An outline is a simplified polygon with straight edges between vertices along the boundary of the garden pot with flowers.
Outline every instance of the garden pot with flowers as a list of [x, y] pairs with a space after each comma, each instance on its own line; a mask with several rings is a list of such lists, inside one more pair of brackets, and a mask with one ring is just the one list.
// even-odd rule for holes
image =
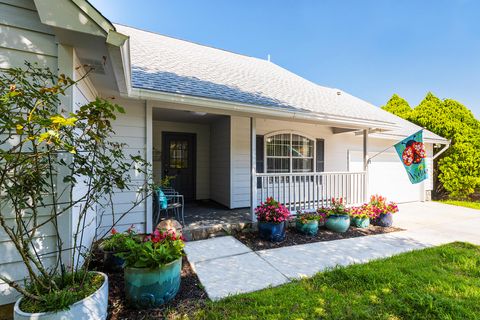
[[256, 208], [255, 211], [257, 217], [258, 225], [258, 229], [260, 238], [266, 240], [274, 242], [279, 242], [284, 240], [286, 236], [286, 222], [290, 217], [290, 211], [286, 207], [275, 200], [270, 196], [266, 201]]
[[184, 245], [183, 236], [176, 234], [174, 230], [160, 230], [156, 229], [152, 234], [146, 235], [140, 238], [129, 238], [126, 242], [126, 251], [117, 255], [125, 259], [124, 280], [125, 278], [125, 293], [127, 302], [131, 307], [139, 309], [144, 309], [157, 307], [173, 299], [176, 295], [180, 287], [183, 251]]
[[396, 203], [392, 202], [387, 202], [386, 198], [379, 195], [372, 195], [369, 204], [371, 208], [372, 212], [373, 224], [383, 227], [391, 227], [393, 224], [393, 214], [398, 212], [398, 207]]
[[118, 232], [115, 228], [112, 228], [110, 236], [102, 241], [99, 246], [103, 253], [103, 261], [104, 269], [110, 271], [118, 271], [122, 270], [125, 262], [123, 258], [119, 257], [117, 254], [125, 251], [125, 241], [129, 238], [133, 237], [134, 233], [133, 226], [131, 226], [126, 233], [122, 233]]
[[359, 228], [368, 228], [370, 224], [370, 218], [372, 214], [372, 212], [371, 207], [367, 204], [363, 204], [362, 206], [354, 207], [349, 210], [351, 218], [351, 224], [356, 227]]
[[306, 235], [315, 236], [318, 232], [320, 221], [323, 225], [324, 217], [316, 212], [298, 212], [295, 221], [295, 226], [297, 231]]
[[345, 206], [342, 198], [338, 199], [332, 198], [332, 204], [328, 211], [325, 226], [330, 230], [341, 233], [345, 232], [349, 229], [350, 223], [350, 218], [348, 209]]

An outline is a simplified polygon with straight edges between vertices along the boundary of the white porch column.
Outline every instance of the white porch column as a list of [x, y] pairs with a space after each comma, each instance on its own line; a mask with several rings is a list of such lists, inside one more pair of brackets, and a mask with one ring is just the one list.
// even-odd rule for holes
[[[153, 116], [152, 118], [153, 110], [152, 105], [147, 101], [145, 101], [145, 106], [146, 120], [145, 124], [146, 132], [145, 131], [146, 138], [145, 143], [146, 141], [146, 160], [149, 164], [153, 164], [153, 155], [152, 157], [153, 149]], [[152, 232], [154, 227], [153, 224], [153, 215], [152, 196], [148, 196], [145, 200], [145, 232], [148, 233]], [[153, 183], [152, 178], [154, 172], [147, 172], [147, 181], [149, 184]], [[150, 169], [153, 170], [153, 168]]]
[[257, 201], [257, 194], [256, 161], [256, 120], [253, 116], [250, 119], [250, 130], [251, 150], [250, 149], [251, 156], [250, 162], [251, 170], [251, 178], [250, 209], [251, 217], [253, 222], [257, 221], [256, 220], [255, 213], [255, 208]]
[[368, 155], [368, 129], [364, 129], [363, 132], [363, 170], [365, 171], [364, 192], [364, 201], [367, 202], [368, 200], [368, 182], [369, 178], [368, 171], [368, 166], [369, 162]]

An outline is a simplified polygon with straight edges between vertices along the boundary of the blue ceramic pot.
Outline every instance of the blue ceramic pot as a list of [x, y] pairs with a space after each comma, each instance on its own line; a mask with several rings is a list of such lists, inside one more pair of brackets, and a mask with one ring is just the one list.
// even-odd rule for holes
[[318, 221], [314, 220], [316, 221], [312, 221], [305, 223], [300, 222], [302, 221], [296, 221], [296, 227], [297, 231], [306, 235], [313, 236], [315, 236], [318, 232], [319, 225]]
[[104, 251], [104, 257], [103, 261], [105, 270], [110, 271], [117, 272], [123, 270], [124, 264], [125, 264], [125, 260], [115, 255], [119, 252], [111, 251]]
[[350, 217], [347, 215], [330, 215], [327, 219], [325, 226], [330, 230], [337, 232], [342, 233], [347, 231], [350, 225]]
[[266, 240], [273, 242], [279, 242], [284, 240], [286, 236], [285, 229], [285, 222], [278, 223], [264, 222], [258, 222], [258, 229], [260, 238]]
[[125, 293], [127, 302], [131, 307], [139, 309], [155, 308], [173, 299], [179, 290], [181, 278], [182, 257], [161, 267], [152, 269], [144, 268], [132, 268], [128, 267], [124, 269], [125, 289]]
[[352, 225], [353, 225], [358, 228], [368, 228], [370, 224], [370, 219], [367, 217], [361, 218], [357, 217], [353, 217], [352, 220]]
[[381, 214], [376, 220], [375, 218], [374, 224], [378, 226], [385, 227], [391, 227], [393, 224], [393, 215], [390, 213], [386, 213], [388, 214]]

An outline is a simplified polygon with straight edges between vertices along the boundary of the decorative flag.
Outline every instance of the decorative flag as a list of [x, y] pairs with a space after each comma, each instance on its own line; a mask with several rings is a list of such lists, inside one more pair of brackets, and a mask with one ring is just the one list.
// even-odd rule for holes
[[406, 170], [410, 180], [412, 184], [416, 184], [428, 178], [427, 177], [427, 170], [425, 160], [426, 154], [425, 147], [423, 141], [423, 132], [422, 130], [408, 137], [395, 145], [395, 148]]

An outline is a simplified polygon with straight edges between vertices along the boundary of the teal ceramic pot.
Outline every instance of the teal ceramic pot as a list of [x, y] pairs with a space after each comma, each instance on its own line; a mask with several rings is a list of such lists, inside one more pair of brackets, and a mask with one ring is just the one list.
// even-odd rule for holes
[[273, 242], [280, 242], [284, 240], [285, 240], [286, 234], [285, 229], [285, 222], [278, 223], [264, 222], [258, 222], [258, 227], [259, 235], [261, 239], [266, 240]]
[[327, 219], [326, 223], [325, 224], [326, 228], [335, 232], [337, 232], [342, 233], [347, 231], [350, 225], [350, 217], [347, 215], [330, 215]]
[[153, 269], [143, 268], [131, 268], [127, 267], [124, 269], [125, 289], [125, 293], [127, 302], [131, 307], [139, 309], [145, 309], [158, 307], [174, 298], [179, 290], [181, 278], [182, 257], [161, 267]]
[[319, 225], [318, 221], [314, 220], [306, 223], [302, 223], [301, 221], [296, 221], [296, 230], [301, 233], [306, 234], [304, 235], [315, 236], [318, 232]]
[[352, 225], [353, 225], [358, 228], [368, 228], [370, 224], [370, 219], [367, 217], [361, 218], [357, 217], [353, 217], [352, 220]]
[[374, 224], [378, 226], [385, 227], [391, 227], [393, 224], [393, 214], [389, 213], [385, 214], [380, 214], [380, 216], [379, 217], [375, 219]]

